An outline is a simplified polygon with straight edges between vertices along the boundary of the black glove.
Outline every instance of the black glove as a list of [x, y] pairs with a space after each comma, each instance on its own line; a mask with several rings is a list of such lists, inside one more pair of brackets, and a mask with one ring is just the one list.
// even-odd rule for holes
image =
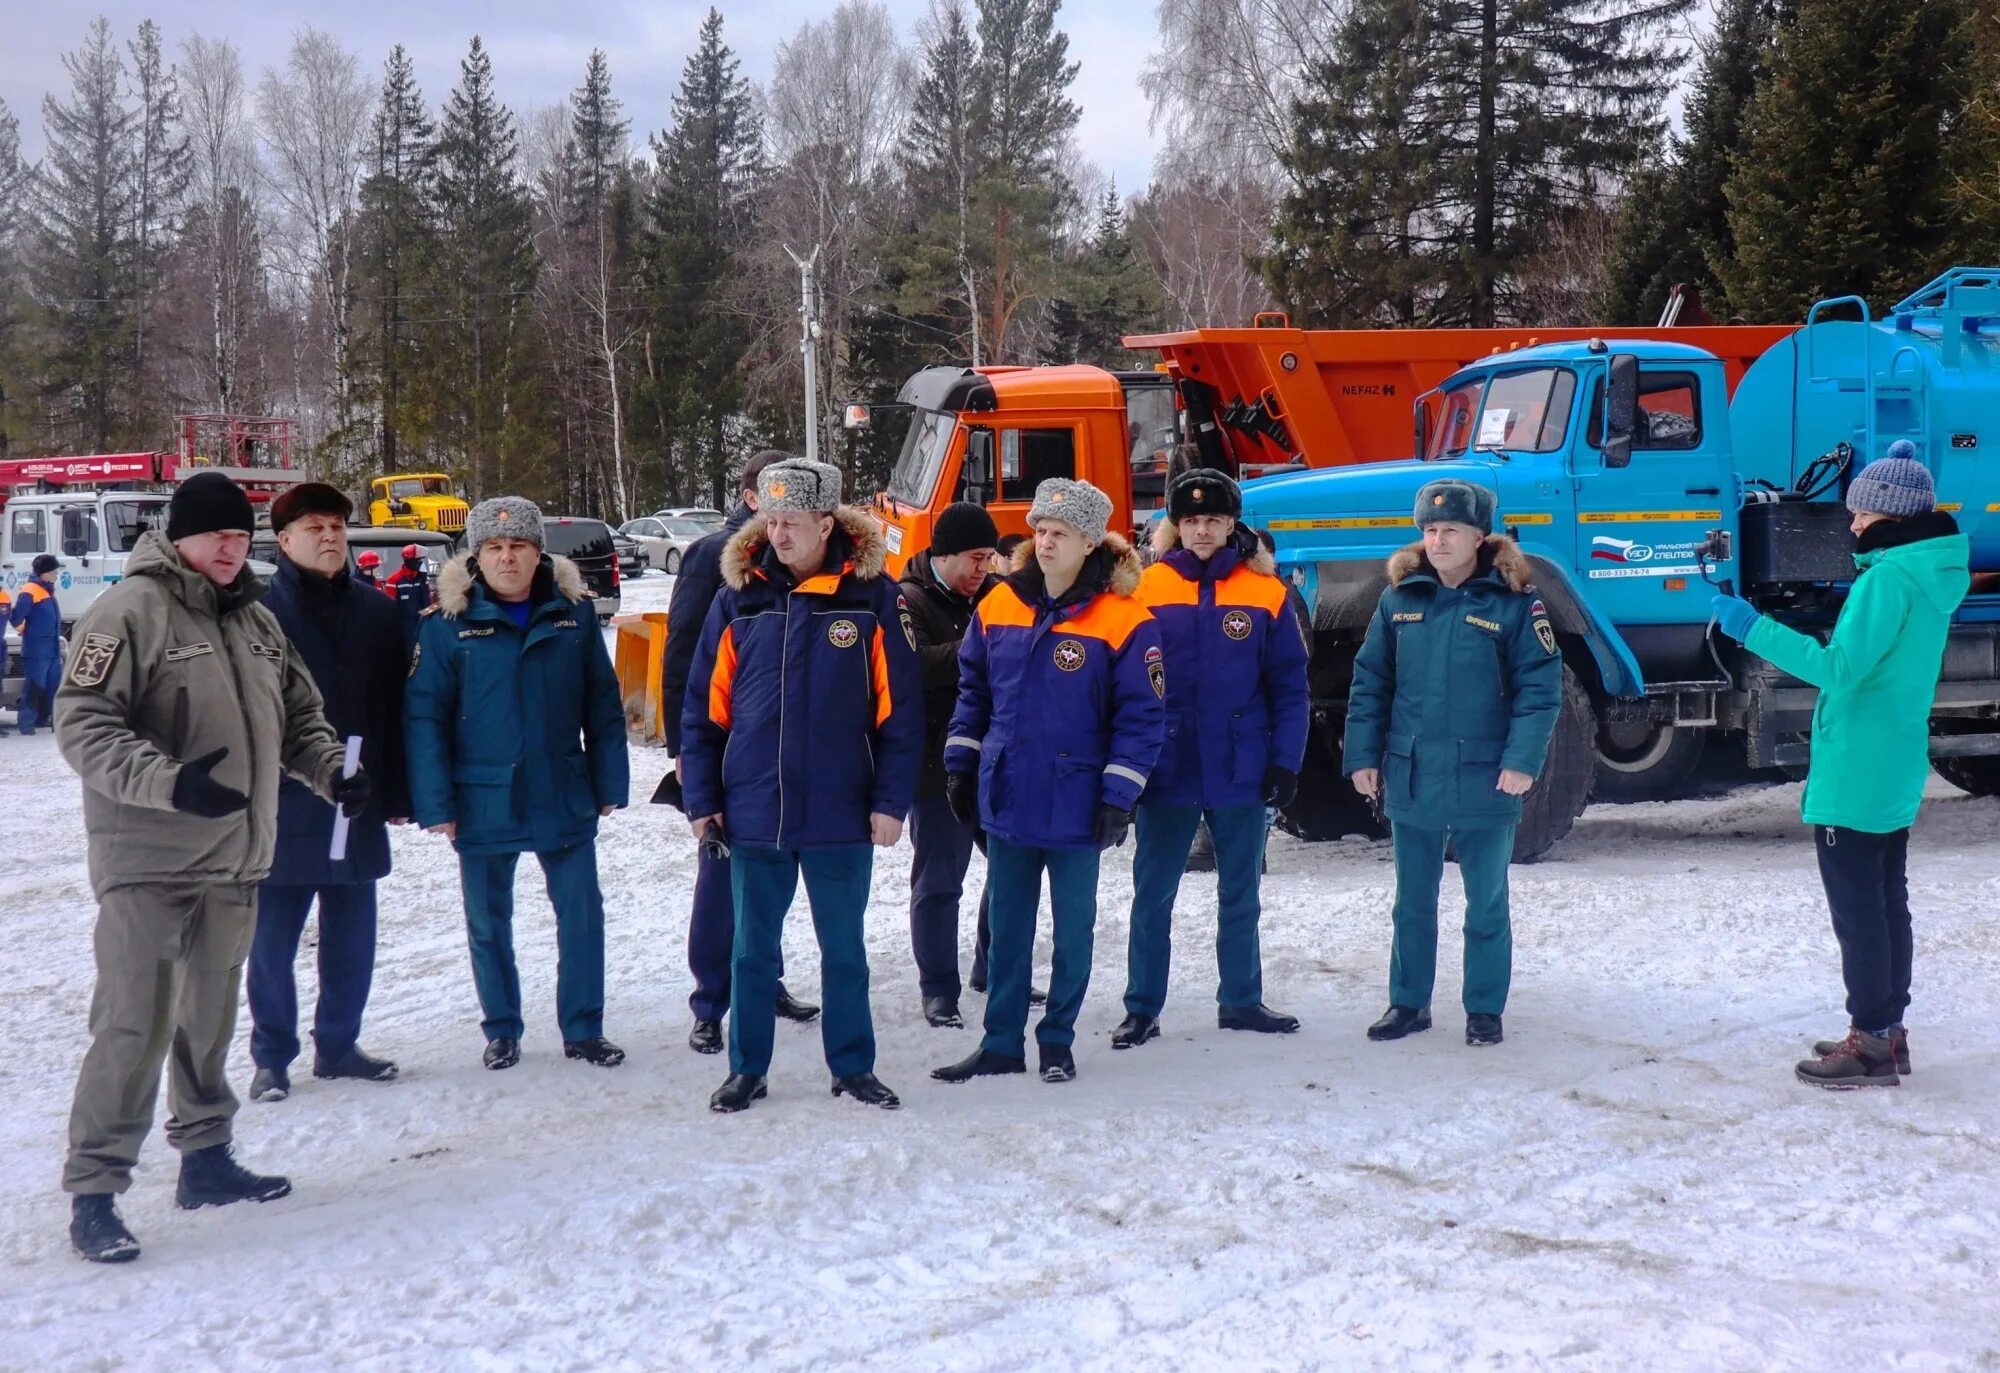
[[228, 748], [220, 748], [198, 759], [182, 764], [174, 783], [171, 800], [173, 809], [205, 818], [222, 818], [246, 810], [249, 797], [217, 782], [209, 775], [214, 766], [227, 756]]
[[1296, 772], [1275, 765], [1266, 768], [1263, 781], [1263, 798], [1266, 805], [1282, 809], [1290, 805], [1297, 795], [1298, 779]]
[[678, 771], [677, 769], [667, 772], [662, 778], [651, 798], [651, 803], [668, 805], [677, 810], [685, 811], [685, 803], [683, 790]]
[[373, 793], [373, 784], [365, 769], [358, 767], [352, 776], [337, 777], [332, 784], [333, 799], [340, 806], [343, 813], [351, 818], [359, 814], [366, 806]]
[[977, 776], [971, 773], [954, 772], [946, 774], [946, 797], [953, 815], [961, 824], [975, 825], [979, 822]]
[[1108, 805], [1100, 805], [1096, 827], [1096, 840], [1100, 850], [1121, 846], [1126, 840], [1132, 821], [1132, 812]]

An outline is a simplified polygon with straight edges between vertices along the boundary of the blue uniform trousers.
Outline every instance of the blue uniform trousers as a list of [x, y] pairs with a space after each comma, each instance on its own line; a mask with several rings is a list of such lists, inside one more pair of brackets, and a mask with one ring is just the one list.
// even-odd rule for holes
[[1508, 875], [1514, 836], [1513, 825], [1472, 828], [1426, 828], [1399, 823], [1392, 826], [1396, 885], [1389, 1000], [1395, 1005], [1424, 1009], [1430, 1005], [1436, 972], [1438, 929], [1438, 897], [1448, 841], [1455, 850], [1465, 892], [1463, 1004], [1467, 1014], [1503, 1014], [1512, 975]]
[[267, 882], [258, 886], [256, 922], [247, 969], [247, 998], [253, 1021], [250, 1055], [258, 1068], [286, 1070], [299, 1053], [297, 992], [294, 967], [304, 925], [316, 897], [319, 904], [317, 963], [319, 984], [313, 1031], [318, 1060], [335, 1061], [355, 1045], [372, 982], [377, 938], [377, 888], [373, 881], [319, 887]]
[[[605, 973], [605, 919], [593, 840], [568, 847], [536, 853], [556, 919], [558, 951], [557, 1011], [565, 1043], [602, 1035]], [[520, 1038], [524, 1029], [513, 937], [513, 887], [519, 854], [459, 855], [471, 959], [487, 1039]]]
[[873, 1071], [875, 1058], [864, 928], [874, 849], [865, 843], [792, 850], [738, 842], [730, 856], [735, 925], [729, 1007], [729, 1041], [732, 1073], [758, 1077], [767, 1076], [773, 1049], [783, 925], [802, 873], [821, 956], [823, 1049], [828, 1067], [836, 1078]]
[[61, 678], [62, 662], [58, 656], [24, 656], [21, 664], [23, 676], [22, 687], [17, 706], [17, 728], [23, 734], [52, 723], [54, 698]]
[[974, 845], [975, 828], [956, 819], [944, 797], [918, 797], [909, 815], [909, 832], [914, 853], [910, 882], [910, 925], [913, 951], [919, 974], [920, 995], [958, 1000], [962, 990], [959, 962], [959, 917], [965, 878]]
[[1128, 945], [1127, 1013], [1158, 1019], [1165, 1002], [1169, 975], [1173, 908], [1196, 832], [1205, 814], [1212, 837], [1218, 883], [1217, 963], [1219, 972], [1218, 1005], [1227, 1008], [1253, 1007], [1263, 1001], [1259, 935], [1261, 866], [1267, 832], [1266, 811], [1262, 805], [1212, 808], [1142, 803], [1137, 809], [1133, 900]]
[[1048, 875], [1054, 934], [1053, 968], [1047, 1005], [1036, 1032], [1037, 1043], [1064, 1046], [1074, 1044], [1074, 1026], [1088, 987], [1092, 955], [1100, 854], [1096, 848], [1028, 847], [989, 834], [987, 854], [991, 936], [989, 990], [982, 1046], [991, 1053], [1024, 1059], [1035, 926], [1044, 870]]

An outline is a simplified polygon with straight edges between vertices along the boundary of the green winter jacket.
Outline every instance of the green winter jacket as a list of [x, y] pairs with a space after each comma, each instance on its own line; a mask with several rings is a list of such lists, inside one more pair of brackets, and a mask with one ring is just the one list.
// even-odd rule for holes
[[1860, 571], [1826, 644], [1763, 616], [1746, 635], [1745, 648], [1820, 690], [1811, 731], [1811, 761], [1801, 809], [1805, 823], [1889, 834], [1914, 823], [1929, 770], [1929, 720], [1952, 615], [1969, 589], [1969, 542], [1948, 513], [1936, 512], [1911, 519], [1881, 522], [1865, 530], [1855, 559]]
[[1508, 768], [1535, 777], [1541, 772], [1561, 706], [1562, 661], [1545, 607], [1530, 585], [1528, 563], [1510, 538], [1488, 536], [1476, 572], [1457, 589], [1442, 585], [1418, 542], [1389, 559], [1389, 581], [1354, 663], [1343, 750], [1343, 773], [1379, 768], [1384, 812], [1392, 822], [1433, 829], [1498, 827], [1518, 823], [1522, 800], [1497, 790], [1499, 771]]

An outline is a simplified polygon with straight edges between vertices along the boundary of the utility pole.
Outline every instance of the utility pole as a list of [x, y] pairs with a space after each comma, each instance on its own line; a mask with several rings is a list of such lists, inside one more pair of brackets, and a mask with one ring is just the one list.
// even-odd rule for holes
[[817, 395], [817, 344], [819, 325], [816, 316], [815, 268], [820, 249], [817, 244], [809, 256], [802, 258], [787, 245], [785, 251], [801, 272], [801, 315], [802, 333], [801, 346], [805, 378], [806, 456], [809, 461], [818, 461], [820, 419]]

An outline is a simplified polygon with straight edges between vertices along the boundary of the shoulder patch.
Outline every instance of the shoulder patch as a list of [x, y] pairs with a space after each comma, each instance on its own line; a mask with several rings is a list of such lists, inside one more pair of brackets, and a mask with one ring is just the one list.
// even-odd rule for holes
[[1144, 656], [1149, 682], [1157, 697], [1163, 698], [1165, 678], [1162, 649], [1156, 645], [1148, 648]]
[[414, 644], [408, 671], [406, 676], [413, 678], [421, 660], [421, 641]]
[[904, 636], [911, 650], [915, 651], [918, 646], [906, 595], [899, 591], [897, 597], [897, 609]]
[[85, 634], [73, 655], [69, 672], [69, 680], [75, 685], [94, 688], [102, 685], [107, 678], [123, 646], [123, 641], [117, 637], [94, 632]]

